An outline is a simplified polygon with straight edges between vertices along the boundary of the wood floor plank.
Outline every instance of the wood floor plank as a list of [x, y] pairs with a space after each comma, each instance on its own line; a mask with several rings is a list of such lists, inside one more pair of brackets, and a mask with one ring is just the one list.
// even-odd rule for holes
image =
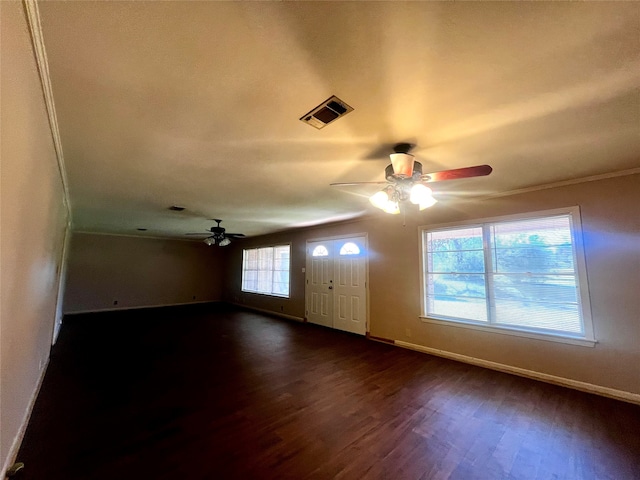
[[640, 479], [640, 407], [407, 350], [312, 325], [291, 322], [222, 305], [209, 305], [67, 316], [32, 415], [18, 459], [27, 465], [21, 478], [30, 480], [309, 479], [525, 479]]

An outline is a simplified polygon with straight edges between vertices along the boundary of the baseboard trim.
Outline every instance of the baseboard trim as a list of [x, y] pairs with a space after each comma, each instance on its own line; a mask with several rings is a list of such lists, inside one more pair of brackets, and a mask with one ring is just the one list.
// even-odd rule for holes
[[36, 386], [32, 394], [26, 410], [23, 417], [20, 428], [14, 438], [8, 453], [5, 463], [0, 471], [1, 475], [0, 478], [5, 478], [7, 469], [8, 469], [16, 462], [18, 453], [26, 432], [29, 421], [45, 376], [49, 363], [49, 357], [46, 362], [40, 373]]
[[111, 307], [99, 309], [93, 309], [73, 311], [64, 313], [64, 316], [71, 315], [93, 313], [109, 312], [114, 311], [133, 310], [144, 309], [159, 308], [179, 306], [192, 305], [197, 305], [215, 303], [224, 303], [219, 300], [205, 300], [203, 301], [198, 301], [182, 303], [160, 304], [137, 306], [131, 306]]
[[395, 342], [394, 340], [381, 337], [374, 336], [367, 332], [366, 334], [366, 338], [370, 340], [393, 345]]
[[305, 319], [301, 317], [294, 316], [280, 312], [274, 311], [246, 305], [233, 302], [229, 302], [234, 306], [251, 310], [258, 312], [275, 316], [289, 320], [297, 321], [298, 322], [305, 323]]
[[399, 340], [395, 340], [395, 345], [405, 348], [441, 357], [486, 368], [516, 375], [566, 387], [581, 391], [640, 405], [640, 394], [623, 391], [557, 376], [534, 371], [465, 355], [455, 353], [410, 343]]

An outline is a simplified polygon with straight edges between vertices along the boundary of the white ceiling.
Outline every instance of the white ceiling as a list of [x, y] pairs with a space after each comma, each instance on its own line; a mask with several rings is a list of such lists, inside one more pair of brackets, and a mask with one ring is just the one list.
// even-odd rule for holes
[[[432, 184], [440, 204], [471, 195], [485, 195], [640, 167], [640, 3], [614, 3], [230, 2], [90, 2], [40, 2], [40, 12], [68, 179], [75, 230], [139, 235], [137, 228], [148, 228], [144, 235], [184, 238], [186, 232], [200, 232], [213, 225], [209, 218], [221, 218], [228, 230], [253, 235], [374, 213], [366, 198], [376, 187], [329, 187], [332, 182], [383, 180], [392, 144], [403, 141], [418, 144], [414, 152], [426, 172], [486, 163], [494, 168], [492, 176]], [[299, 121], [300, 117], [334, 93], [356, 110], [319, 131]], [[175, 203], [188, 208], [179, 214], [166, 209]]]

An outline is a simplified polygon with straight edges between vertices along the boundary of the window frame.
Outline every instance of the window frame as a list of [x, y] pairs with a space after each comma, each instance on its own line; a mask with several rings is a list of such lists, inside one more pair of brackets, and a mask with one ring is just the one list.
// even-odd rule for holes
[[[243, 248], [242, 253], [241, 276], [241, 292], [246, 293], [271, 297], [282, 298], [290, 298], [291, 292], [291, 261], [292, 243], [284, 243], [282, 244], [277, 244], [248, 248]], [[287, 294], [273, 293], [273, 283], [274, 285], [273, 277], [276, 271], [281, 271], [279, 270], [275, 270], [274, 259], [272, 255], [270, 274], [271, 272], [271, 292], [266, 292], [255, 290], [249, 290], [245, 289], [245, 272], [247, 271], [245, 268], [245, 262], [247, 251], [257, 250], [255, 251], [270, 249], [274, 252], [276, 248], [281, 248], [283, 247], [287, 247], [289, 252], [288, 259], [288, 271]], [[255, 272], [261, 272], [258, 268]]]
[[[597, 342], [594, 335], [588, 284], [580, 211], [579, 206], [573, 206], [548, 210], [483, 218], [456, 222], [419, 226], [418, 231], [419, 238], [420, 292], [420, 313], [419, 318], [424, 322], [522, 337], [593, 347]], [[535, 327], [531, 328], [492, 323], [489, 318], [487, 323], [460, 318], [431, 315], [427, 314], [426, 295], [428, 270], [426, 260], [425, 233], [460, 228], [483, 227], [483, 237], [485, 237], [485, 225], [546, 218], [561, 215], [569, 215], [571, 235], [576, 275], [578, 300], [583, 326], [583, 335], [573, 335], [562, 332], [557, 333], [538, 331]], [[487, 242], [487, 238], [483, 238], [483, 250], [485, 258], [484, 275], [490, 274], [490, 270], [486, 263], [490, 258], [491, 253]], [[491, 295], [487, 290], [486, 302], [488, 308]]]

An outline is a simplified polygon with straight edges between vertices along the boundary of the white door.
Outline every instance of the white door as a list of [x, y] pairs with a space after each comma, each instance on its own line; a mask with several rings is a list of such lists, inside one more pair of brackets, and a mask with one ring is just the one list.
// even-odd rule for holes
[[307, 317], [309, 322], [364, 335], [367, 329], [366, 272], [367, 261], [365, 236], [340, 239], [328, 239], [324, 241], [307, 242], [307, 279], [306, 283]]
[[307, 247], [306, 272], [306, 315], [309, 322], [329, 327], [333, 327], [333, 317], [332, 319], [333, 305], [332, 284], [333, 256], [329, 251], [327, 247], [331, 248], [330, 244], [326, 244], [326, 242], [308, 242]]
[[335, 280], [334, 295], [334, 328], [364, 335], [366, 331], [366, 259], [364, 245], [366, 239], [362, 236], [344, 241], [334, 241], [336, 246], [334, 262], [334, 276]]

